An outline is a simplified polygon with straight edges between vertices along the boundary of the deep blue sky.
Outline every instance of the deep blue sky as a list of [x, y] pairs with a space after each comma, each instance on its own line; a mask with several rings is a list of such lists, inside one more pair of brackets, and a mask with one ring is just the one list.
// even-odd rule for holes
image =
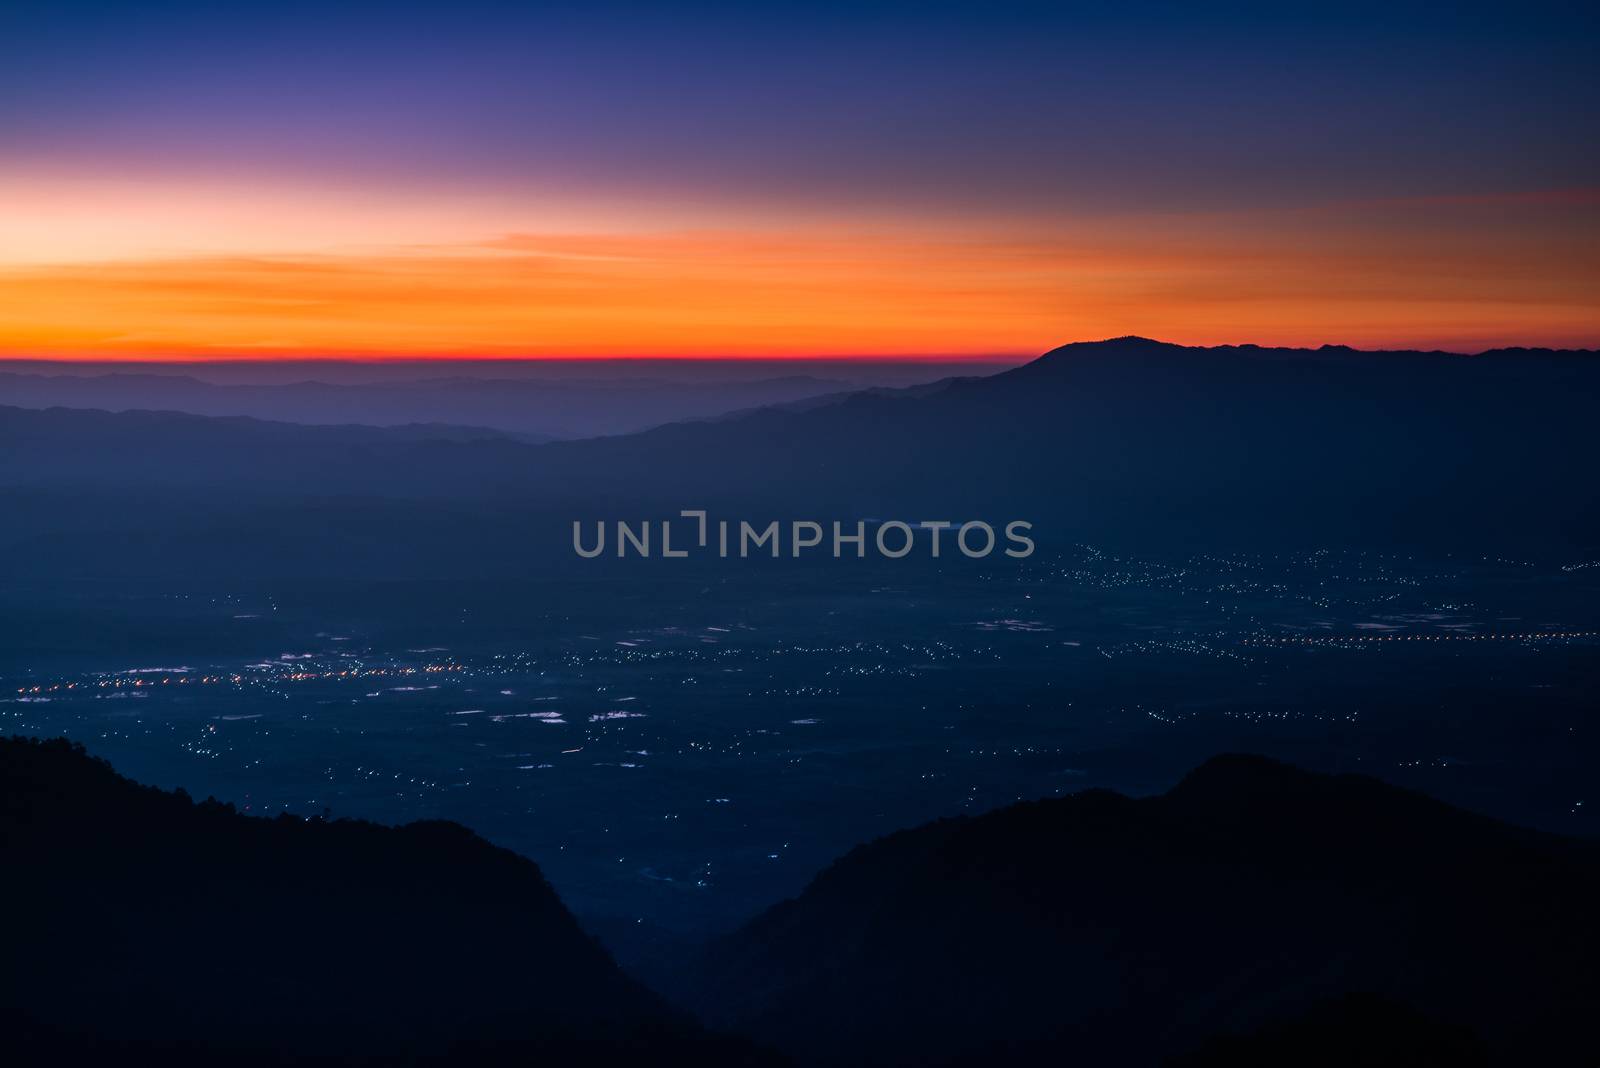
[[903, 199], [952, 207], [1005, 195], [1033, 207], [1132, 203], [1196, 207], [1320, 197], [1489, 192], [1596, 185], [1596, 17], [1581, 8], [1347, 5], [1324, 8], [1008, 4], [504, 5], [468, 3], [169, 5], [9, 3], [0, 26], [0, 160], [227, 171], [239, 168], [515, 182], [540, 181], [811, 201]]

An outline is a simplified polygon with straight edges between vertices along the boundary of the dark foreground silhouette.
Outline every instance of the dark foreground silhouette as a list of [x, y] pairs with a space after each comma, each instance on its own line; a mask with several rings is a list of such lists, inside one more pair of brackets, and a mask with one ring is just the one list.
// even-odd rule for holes
[[674, 996], [749, 1039], [714, 1036], [622, 974], [565, 909], [533, 864], [448, 823], [386, 828], [356, 821], [245, 818], [226, 805], [135, 785], [68, 741], [0, 740], [6, 943], [0, 1049], [7, 1062], [280, 1063], [310, 1057], [329, 1063], [775, 1063], [756, 1041], [808, 1063], [1352, 1064], [1593, 1063], [1600, 852], [1594, 844], [1523, 831], [1362, 777], [1314, 775], [1254, 756], [1214, 758], [1163, 797], [1135, 800], [1100, 790], [924, 826], [860, 847], [823, 872], [806, 891], [661, 977]]
[[1311, 774], [1256, 756], [1213, 758], [1165, 796], [1136, 800], [1104, 791], [1015, 806], [981, 817], [935, 823], [860, 847], [825, 871], [797, 900], [776, 907], [712, 950], [698, 1002], [710, 1017], [817, 1063], [1029, 1062], [1146, 1063], [1200, 1048], [1196, 1063], [1458, 1063], [1480, 1059], [1533, 1063], [1595, 1063], [1591, 1009], [1600, 993], [1596, 970], [1600, 856], [1593, 844], [1529, 833], [1366, 778]]
[[715, 1039], [622, 973], [576, 923], [531, 861], [490, 845], [458, 825], [433, 821], [392, 829], [363, 822], [248, 818], [225, 805], [136, 785], [66, 741], [0, 741], [3, 790], [5, 961], [0, 988], [7, 1047], [24, 1059], [235, 1063], [311, 1057], [355, 1060], [432, 1057], [479, 1063], [764, 1063], [742, 1043]]

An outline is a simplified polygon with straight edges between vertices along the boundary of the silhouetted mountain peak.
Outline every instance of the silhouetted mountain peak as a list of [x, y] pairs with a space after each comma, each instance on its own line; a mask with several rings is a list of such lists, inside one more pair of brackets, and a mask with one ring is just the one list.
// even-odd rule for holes
[[1220, 349], [1186, 346], [1135, 335], [1107, 339], [1069, 343], [1048, 351], [1031, 362], [993, 377], [994, 382], [1025, 380], [1034, 383], [1065, 381], [1081, 382], [1090, 380], [1107, 383], [1125, 380], [1125, 371], [1139, 372], [1136, 380], [1144, 380], [1149, 373], [1212, 366], [1218, 362], [1216, 357], [1226, 352], [1240, 352], [1244, 348]]
[[1192, 803], [1210, 796], [1246, 796], [1277, 793], [1326, 778], [1259, 755], [1235, 753], [1213, 756], [1186, 775], [1170, 793]]
[[[1595, 927], [1589, 916], [1600, 873], [1592, 844], [1525, 831], [1362, 776], [1318, 774], [1252, 755], [1210, 759], [1165, 795], [1137, 800], [1100, 790], [1016, 805], [970, 819], [943, 821], [889, 836], [845, 856], [796, 899], [776, 907], [714, 948], [698, 1000], [704, 1011], [814, 1063], [1154, 1063], [1219, 1032], [1246, 1032], [1352, 996], [1377, 997], [1413, 1022], [1383, 1023], [1380, 1031], [1459, 1029], [1464, 1045], [1516, 1052], [1529, 1063], [1567, 1060], [1588, 1041], [1583, 1005], [1592, 997]], [[887, 988], [898, 994], [891, 1006], [876, 993]], [[1317, 1045], [1308, 1033], [1296, 1040], [1302, 1050]]]
[[1521, 848], [1538, 834], [1482, 816], [1457, 810], [1432, 798], [1363, 775], [1314, 773], [1259, 756], [1230, 754], [1213, 757], [1190, 773], [1162, 799], [1178, 824], [1227, 849], [1264, 836], [1274, 839], [1278, 861], [1320, 866], [1328, 855], [1358, 856], [1390, 878], [1406, 872], [1420, 879], [1447, 869], [1456, 850], [1471, 841], [1484, 848], [1489, 843]]
[[1188, 347], [1136, 335], [1128, 335], [1101, 340], [1068, 343], [1047, 352], [1025, 367], [1084, 358], [1124, 357], [1174, 354], [1186, 351]]

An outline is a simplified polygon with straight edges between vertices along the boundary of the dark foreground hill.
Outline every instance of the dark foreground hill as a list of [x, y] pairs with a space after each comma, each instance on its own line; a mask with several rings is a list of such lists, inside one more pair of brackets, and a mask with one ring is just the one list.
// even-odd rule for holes
[[1261, 758], [1223, 757], [1208, 762], [1165, 796], [1137, 800], [1097, 790], [902, 832], [857, 849], [825, 871], [798, 899], [774, 908], [712, 950], [697, 1004], [714, 1020], [758, 1037], [814, 1064], [1048, 1063], [1143, 1064], [1182, 1054], [1199, 1063], [1597, 1063], [1593, 1008], [1599, 1002], [1600, 854], [1592, 845], [1522, 831], [1365, 778], [1309, 774]]
[[822, 873], [803, 894], [659, 976], [662, 986], [744, 1040], [714, 1037], [619, 972], [561, 905], [534, 865], [447, 823], [385, 828], [355, 821], [245, 818], [226, 806], [135, 785], [66, 741], [0, 740], [6, 951], [0, 965], [0, 1059], [7, 1063], [466, 1063], [772, 1064], [755, 1043], [773, 1044], [805, 1064], [1187, 1064], [1595, 1064], [1600, 848], [1510, 827], [1365, 778], [1311, 774], [1257, 757], [1217, 757], [1162, 797], [1134, 800], [1102, 790], [924, 826], [860, 847]]
[[453, 823], [420, 823], [392, 829], [361, 822], [246, 818], [229, 806], [135, 785], [68, 742], [0, 741], [0, 831], [3, 835], [5, 944], [0, 984], [0, 1059], [10, 1064], [83, 1062], [276, 1063], [309, 1055], [335, 1062], [443, 1056], [457, 1063], [765, 1063], [741, 1043], [712, 1038], [626, 976], [577, 925], [532, 862], [495, 847]]

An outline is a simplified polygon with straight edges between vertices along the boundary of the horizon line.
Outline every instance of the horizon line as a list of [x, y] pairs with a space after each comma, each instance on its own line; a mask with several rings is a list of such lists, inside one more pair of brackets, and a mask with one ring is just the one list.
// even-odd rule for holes
[[1031, 361], [1056, 350], [1076, 345], [1096, 345], [1122, 341], [1138, 341], [1187, 349], [1253, 349], [1319, 353], [1330, 349], [1369, 354], [1406, 352], [1467, 357], [1517, 350], [1563, 353], [1592, 353], [1600, 351], [1600, 339], [1593, 345], [1554, 346], [1549, 344], [1501, 343], [1470, 351], [1416, 342], [1362, 347], [1327, 341], [1316, 345], [1237, 341], [1200, 344], [1166, 340], [1137, 334], [1081, 339], [1029, 351], [991, 351], [966, 353], [912, 352], [733, 353], [694, 355], [673, 355], [636, 353], [519, 355], [495, 353], [440, 353], [436, 354], [348, 352], [264, 355], [224, 354], [116, 355], [94, 354], [22, 355], [0, 354], [0, 364], [92, 364], [225, 365], [346, 364], [395, 365], [438, 363], [616, 363], [628, 362], [690, 364], [729, 363], [984, 363], [1005, 364]]

